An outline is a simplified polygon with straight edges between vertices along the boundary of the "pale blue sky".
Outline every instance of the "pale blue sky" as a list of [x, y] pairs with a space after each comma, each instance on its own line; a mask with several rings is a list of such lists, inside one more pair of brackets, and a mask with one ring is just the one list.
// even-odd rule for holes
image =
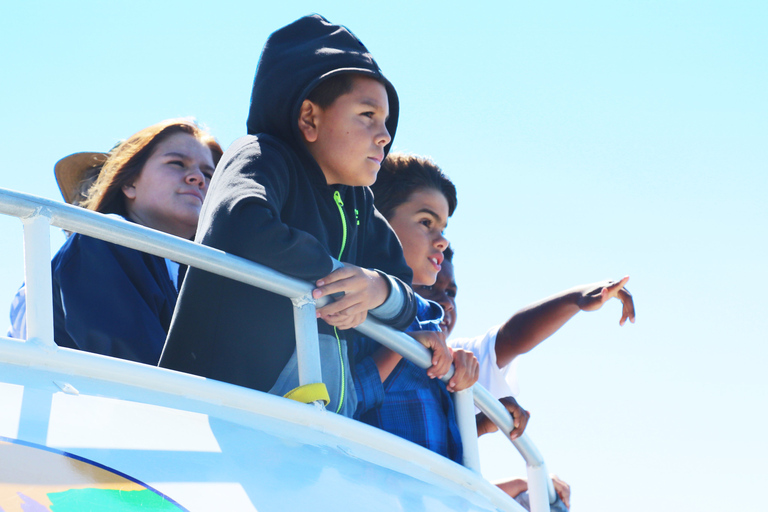
[[[163, 118], [192, 115], [208, 126], [225, 147], [244, 132], [252, 79], [267, 34], [306, 13], [317, 12], [352, 29], [370, 49], [399, 92], [402, 110], [395, 148], [432, 156], [457, 183], [460, 205], [446, 233], [456, 246], [460, 335], [476, 335], [529, 302], [576, 284], [629, 275], [638, 310], [637, 324], [619, 328], [620, 304], [578, 317], [520, 362], [521, 403], [533, 412], [528, 431], [554, 471], [572, 484], [574, 512], [673, 510], [765, 510], [760, 493], [767, 477], [768, 443], [764, 437], [768, 352], [766, 245], [768, 170], [768, 7], [757, 2], [476, 2], [449, 9], [444, 2], [388, 2], [381, 9], [368, 2], [163, 2], [7, 2], [0, 6], [2, 63], [0, 140], [6, 160], [0, 186], [59, 200], [53, 173], [54, 161], [74, 151], [108, 150], [117, 140]], [[0, 256], [0, 303], [8, 303], [22, 279], [21, 223], [3, 216], [0, 226], [10, 249]], [[522, 463], [502, 439], [484, 443], [485, 472], [492, 477], [523, 473]], [[53, 229], [55, 246], [64, 239]]]

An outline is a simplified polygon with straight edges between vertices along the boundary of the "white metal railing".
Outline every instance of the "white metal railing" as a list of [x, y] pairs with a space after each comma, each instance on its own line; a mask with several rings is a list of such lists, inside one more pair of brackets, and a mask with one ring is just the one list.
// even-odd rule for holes
[[[20, 218], [24, 226], [24, 250], [28, 339], [55, 347], [53, 336], [52, 285], [50, 258], [50, 225], [128, 247], [221, 275], [290, 298], [293, 303], [300, 385], [321, 382], [320, 361], [315, 311], [317, 302], [311, 295], [314, 286], [243, 258], [151, 229], [67, 204], [0, 188], [0, 213]], [[505, 407], [480, 385], [476, 384], [471, 389], [455, 393], [457, 416], [465, 453], [464, 464], [475, 472], [480, 472], [473, 402], [482, 411], [507, 435], [514, 429], [513, 420]], [[527, 434], [511, 441], [526, 462], [531, 510], [535, 512], [549, 511], [549, 504], [555, 501], [555, 492], [542, 457]], [[431, 352], [409, 336], [383, 325], [370, 317], [355, 330], [374, 339], [423, 368], [431, 367]], [[452, 367], [443, 379], [446, 383], [454, 373]]]

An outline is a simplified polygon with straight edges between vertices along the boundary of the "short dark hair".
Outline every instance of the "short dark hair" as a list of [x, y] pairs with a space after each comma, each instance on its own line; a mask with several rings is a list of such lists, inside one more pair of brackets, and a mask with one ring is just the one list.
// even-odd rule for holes
[[341, 73], [330, 77], [322, 81], [309, 92], [306, 99], [314, 103], [324, 110], [333, 104], [337, 98], [352, 91], [354, 84], [354, 77], [370, 78], [380, 83], [386, 87], [385, 82], [378, 77], [360, 73]]
[[371, 187], [374, 194], [374, 205], [387, 219], [391, 219], [396, 208], [407, 201], [414, 192], [425, 189], [433, 189], [442, 193], [446, 198], [448, 205], [449, 217], [453, 214], [457, 205], [457, 196], [456, 187], [452, 182], [432, 160], [426, 157], [399, 153], [390, 153], [383, 161], [375, 182]]
[[324, 110], [328, 107], [339, 97], [351, 91], [353, 87], [353, 77], [351, 73], [342, 73], [330, 77], [324, 80], [311, 90], [306, 99], [314, 103]]

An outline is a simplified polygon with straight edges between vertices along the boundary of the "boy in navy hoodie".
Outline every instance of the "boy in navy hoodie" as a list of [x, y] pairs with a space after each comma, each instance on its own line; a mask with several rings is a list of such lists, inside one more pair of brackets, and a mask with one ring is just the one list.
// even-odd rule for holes
[[[221, 159], [200, 217], [196, 241], [257, 262], [289, 275], [316, 283], [315, 298], [332, 294], [340, 299], [317, 310], [323, 377], [331, 398], [329, 409], [351, 417], [356, 405], [344, 331], [360, 324], [369, 312], [391, 327], [404, 330], [415, 317], [416, 303], [410, 284], [412, 274], [405, 262], [399, 242], [382, 216], [374, 210], [371, 185], [390, 146], [397, 126], [398, 102], [396, 92], [360, 41], [346, 29], [317, 16], [304, 17], [270, 35], [256, 71], [247, 126], [249, 135], [235, 141]], [[292, 306], [287, 298], [190, 267], [182, 288], [160, 365], [170, 368], [282, 395], [298, 386]]]

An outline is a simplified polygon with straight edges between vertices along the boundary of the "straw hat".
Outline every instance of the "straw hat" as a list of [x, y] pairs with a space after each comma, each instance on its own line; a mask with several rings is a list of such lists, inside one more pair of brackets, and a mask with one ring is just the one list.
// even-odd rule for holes
[[76, 204], [84, 199], [81, 193], [81, 185], [83, 181], [92, 178], [96, 176], [106, 161], [109, 155], [108, 153], [80, 152], [75, 153], [63, 158], [56, 163], [54, 169], [56, 179], [62, 195], [67, 203]]

